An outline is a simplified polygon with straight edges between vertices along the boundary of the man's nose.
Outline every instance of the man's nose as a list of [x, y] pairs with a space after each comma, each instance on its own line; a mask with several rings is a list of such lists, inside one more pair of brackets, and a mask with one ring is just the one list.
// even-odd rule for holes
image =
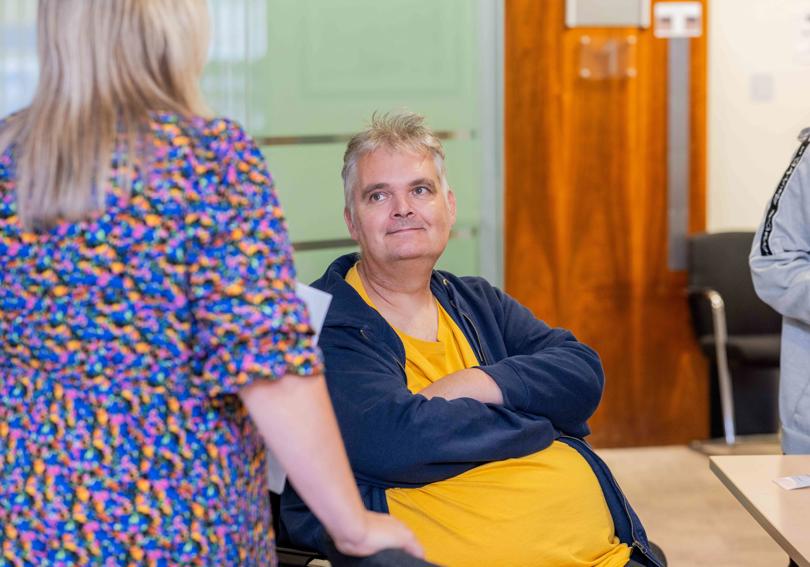
[[395, 196], [393, 202], [393, 206], [392, 213], [395, 218], [406, 218], [414, 214], [411, 204], [406, 196]]

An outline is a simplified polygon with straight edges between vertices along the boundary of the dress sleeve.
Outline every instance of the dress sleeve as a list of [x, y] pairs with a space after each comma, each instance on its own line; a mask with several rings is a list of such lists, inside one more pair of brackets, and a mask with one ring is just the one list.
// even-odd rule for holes
[[198, 386], [210, 396], [234, 393], [258, 378], [274, 380], [287, 374], [312, 375], [323, 373], [320, 353], [313, 341], [313, 333], [305, 306], [295, 293], [295, 273], [285, 220], [263, 158], [255, 143], [235, 124], [222, 121], [218, 140], [213, 146], [217, 174], [205, 175], [205, 166], [197, 165], [199, 189], [190, 196], [186, 222], [193, 339], [194, 379]]

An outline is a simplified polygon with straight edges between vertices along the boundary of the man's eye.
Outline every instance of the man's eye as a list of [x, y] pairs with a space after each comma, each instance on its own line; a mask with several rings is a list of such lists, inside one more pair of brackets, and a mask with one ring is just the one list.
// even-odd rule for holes
[[369, 196], [369, 200], [373, 202], [377, 202], [382, 201], [384, 197], [383, 193], [379, 192], [374, 192], [376, 193], [371, 193]]
[[418, 186], [413, 189], [413, 190], [416, 195], [426, 195], [430, 193], [430, 191], [428, 187], [424, 186]]

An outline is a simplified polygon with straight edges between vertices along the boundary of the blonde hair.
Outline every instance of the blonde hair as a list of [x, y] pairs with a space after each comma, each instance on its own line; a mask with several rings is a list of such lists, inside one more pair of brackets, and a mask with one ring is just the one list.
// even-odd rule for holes
[[[143, 143], [152, 111], [167, 111], [189, 116], [208, 114], [199, 87], [199, 81], [207, 56], [209, 25], [206, 0], [39, 0], [37, 29], [40, 77], [32, 102], [27, 108], [9, 118], [0, 135], [0, 153], [13, 145], [17, 166], [16, 196], [19, 218], [27, 229], [51, 225], [60, 220], [79, 220], [104, 209], [106, 183], [113, 151], [120, 149], [129, 167], [136, 167], [143, 158]], [[122, 186], [129, 188], [129, 177], [122, 174]]]
[[364, 156], [380, 148], [411, 151], [420, 154], [426, 154], [432, 157], [445, 196], [449, 188], [446, 176], [445, 155], [441, 142], [429, 127], [424, 124], [424, 117], [411, 111], [393, 114], [373, 114], [369, 128], [351, 137], [344, 155], [344, 163], [341, 174], [343, 178], [345, 206], [351, 213], [353, 210], [352, 195], [356, 181], [358, 161]]

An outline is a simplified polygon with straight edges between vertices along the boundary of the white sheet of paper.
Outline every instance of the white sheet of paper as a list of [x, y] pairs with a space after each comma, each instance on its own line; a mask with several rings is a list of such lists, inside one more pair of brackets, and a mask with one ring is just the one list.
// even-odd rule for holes
[[[316, 344], [321, 330], [332, 298], [330, 294], [301, 283], [296, 282], [296, 294], [305, 302], [310, 316], [310, 322], [315, 332], [314, 343]], [[266, 451], [268, 482], [269, 489], [279, 495], [283, 490], [286, 479], [286, 473], [268, 446]]]
[[305, 284], [298, 282], [296, 285], [296, 294], [305, 302], [309, 312], [310, 322], [315, 332], [314, 342], [317, 344], [318, 337], [321, 331], [332, 298], [331, 294], [322, 291]]
[[810, 475], [798, 475], [794, 476], [784, 477], [774, 479], [774, 482], [784, 489], [791, 490], [810, 487]]

